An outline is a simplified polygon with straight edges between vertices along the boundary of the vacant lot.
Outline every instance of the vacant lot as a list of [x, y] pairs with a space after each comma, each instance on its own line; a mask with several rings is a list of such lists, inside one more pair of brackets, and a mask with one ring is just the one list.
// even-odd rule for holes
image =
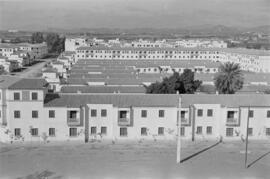
[[[0, 144], [0, 174], [1, 178], [89, 178], [151, 178], [241, 178], [269, 178], [270, 174], [270, 141], [250, 141], [248, 164], [251, 166], [247, 169], [244, 166], [244, 156], [245, 143], [240, 141], [220, 143], [214, 146], [215, 141], [200, 141], [192, 142], [182, 141], [182, 150], [181, 157], [183, 161], [181, 164], [176, 164], [176, 141], [149, 141], [119, 142], [113, 143], [108, 141], [106, 142], [96, 142], [84, 144], [85, 143], [73, 142], [50, 143], [44, 144], [40, 143], [16, 144]], [[201, 151], [198, 155], [192, 156]]]

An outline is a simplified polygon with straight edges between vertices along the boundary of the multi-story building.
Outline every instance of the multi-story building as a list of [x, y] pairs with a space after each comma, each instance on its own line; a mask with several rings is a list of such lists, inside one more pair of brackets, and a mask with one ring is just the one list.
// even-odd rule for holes
[[246, 71], [259, 72], [270, 72], [270, 55], [269, 51], [258, 50], [240, 49], [216, 48], [153, 48], [149, 47], [145, 48], [121, 47], [109, 47], [101, 46], [89, 47], [83, 46], [85, 47], [77, 47], [76, 52], [75, 58], [77, 62], [78, 59], [92, 59], [109, 60], [107, 59], [116, 60], [205, 60], [218, 61], [223, 63], [226, 62], [232, 62], [239, 63], [242, 69]]
[[270, 96], [261, 94], [243, 95], [186, 95], [170, 94], [166, 95], [152, 94], [55, 94], [48, 93], [47, 83], [41, 79], [21, 79], [11, 80], [7, 79], [1, 79], [1, 126], [0, 131], [1, 141], [27, 141], [58, 140], [62, 141], [75, 140], [88, 141], [94, 139], [99, 139], [118, 140], [122, 139], [135, 140], [147, 139], [152, 140], [168, 140], [175, 139], [177, 135], [177, 125], [181, 120], [181, 135], [183, 139], [218, 139], [221, 137], [228, 140], [245, 138], [247, 130], [247, 121], [249, 117], [248, 135], [253, 139], [270, 139]]

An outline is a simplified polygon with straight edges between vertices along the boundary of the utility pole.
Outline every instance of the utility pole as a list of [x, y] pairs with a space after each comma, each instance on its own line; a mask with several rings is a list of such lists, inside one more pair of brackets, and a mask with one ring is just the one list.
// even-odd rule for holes
[[247, 122], [246, 135], [246, 142], [245, 157], [245, 166], [247, 169], [247, 159], [248, 155], [247, 157], [248, 147], [248, 137], [249, 133], [248, 135], [249, 124], [250, 112], [250, 105], [248, 108]]
[[178, 107], [177, 112], [178, 116], [177, 114], [178, 119], [177, 130], [177, 135], [178, 133], [177, 138], [177, 163], [180, 163], [181, 159], [180, 155], [181, 157], [181, 98], [179, 95]]

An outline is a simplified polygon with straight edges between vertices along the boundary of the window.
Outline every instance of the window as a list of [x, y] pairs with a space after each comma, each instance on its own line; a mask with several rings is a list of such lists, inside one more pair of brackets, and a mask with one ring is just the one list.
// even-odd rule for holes
[[199, 117], [203, 116], [203, 110], [202, 109], [198, 109], [197, 114], [197, 116], [201, 116]]
[[226, 128], [226, 136], [230, 137], [233, 136], [233, 128]]
[[69, 118], [73, 118], [72, 119], [76, 118], [77, 114], [77, 111], [69, 111]]
[[103, 135], [107, 135], [107, 127], [101, 127], [101, 134]]
[[19, 128], [15, 128], [14, 131], [15, 136], [21, 136], [21, 129]]
[[91, 135], [95, 135], [96, 133], [96, 127], [91, 127]]
[[32, 118], [38, 118], [38, 111], [32, 111]]
[[268, 110], [267, 113], [267, 118], [270, 118], [270, 110]]
[[106, 117], [107, 115], [107, 110], [106, 109], [102, 109], [101, 112], [101, 117]]
[[207, 126], [206, 130], [206, 134], [211, 135], [212, 133], [212, 127], [211, 126]]
[[270, 136], [270, 128], [266, 128], [266, 136]]
[[213, 115], [213, 110], [212, 109], [208, 109], [207, 111], [207, 115], [208, 117], [212, 117]]
[[165, 111], [163, 110], [159, 110], [159, 117], [161, 117], [161, 118], [165, 116]]
[[31, 135], [34, 136], [38, 136], [38, 128], [32, 128], [31, 131]]
[[38, 100], [38, 93], [36, 92], [32, 92], [31, 96], [32, 98], [32, 100]]
[[20, 116], [20, 111], [16, 110], [15, 112], [14, 110], [14, 118], [20, 118], [21, 114]]
[[249, 117], [252, 118], [254, 117], [254, 111], [253, 110], [249, 110]]
[[202, 126], [197, 126], [197, 134], [202, 134]]
[[92, 109], [91, 112], [91, 117], [96, 117], [97, 115], [97, 110], [96, 109]]
[[158, 135], [164, 135], [164, 127], [159, 127], [158, 130]]
[[227, 118], [234, 118], [234, 111], [228, 111], [227, 114]]
[[19, 92], [15, 92], [14, 95], [14, 100], [20, 100], [20, 93]]
[[73, 137], [77, 136], [77, 128], [70, 128], [69, 132], [70, 136], [71, 137]]
[[184, 119], [185, 117], [185, 115], [186, 111], [181, 111], [181, 118]]
[[49, 118], [55, 118], [55, 111], [53, 110], [49, 110]]
[[181, 136], [185, 136], [185, 127], [181, 127], [180, 130], [180, 134]]
[[253, 134], [253, 128], [248, 128], [248, 136], [252, 136]]
[[55, 128], [49, 128], [49, 136], [55, 136]]
[[127, 111], [120, 111], [119, 113], [119, 117], [120, 119], [124, 119], [127, 118]]
[[141, 135], [143, 136], [147, 136], [147, 128], [146, 127], [142, 127], [141, 130]]
[[128, 135], [127, 132], [127, 128], [120, 128], [120, 136], [127, 136]]
[[147, 116], [147, 111], [146, 110], [142, 110], [141, 113], [141, 117], [146, 118]]

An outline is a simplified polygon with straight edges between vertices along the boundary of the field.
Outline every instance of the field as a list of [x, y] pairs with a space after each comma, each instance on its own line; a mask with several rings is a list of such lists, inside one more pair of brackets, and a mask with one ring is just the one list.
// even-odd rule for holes
[[214, 178], [241, 178], [269, 178], [270, 172], [270, 141], [250, 141], [248, 164], [251, 166], [246, 169], [244, 165], [244, 155], [245, 144], [241, 141], [217, 143], [214, 141], [200, 141], [192, 142], [182, 141], [182, 151], [181, 156], [182, 160], [182, 164], [176, 164], [176, 141], [136, 141], [130, 142], [118, 141], [115, 143], [102, 141], [84, 144], [79, 142], [42, 143], [12, 144], [0, 144], [1, 148], [0, 153], [0, 174], [1, 178], [52, 178], [56, 179], [65, 178], [138, 178]]

